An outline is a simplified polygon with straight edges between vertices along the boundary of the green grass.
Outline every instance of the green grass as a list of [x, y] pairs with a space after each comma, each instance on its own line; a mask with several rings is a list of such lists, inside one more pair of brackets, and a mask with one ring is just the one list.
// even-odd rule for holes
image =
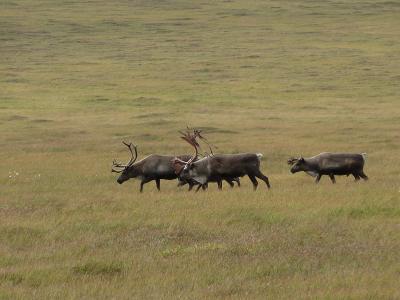
[[[400, 133], [400, 45], [398, 41], [400, 5], [395, 1], [178, 1], [97, 1], [3, 0], [0, 7], [0, 299], [116, 298], [263, 299], [399, 299], [398, 280], [400, 273], [400, 193], [398, 160]], [[241, 188], [229, 189], [226, 183], [222, 193], [212, 184], [207, 192], [192, 193], [176, 188], [176, 182], [162, 182], [159, 194], [154, 183], [146, 184], [142, 195], [138, 193], [138, 182], [130, 181], [120, 186], [110, 172], [112, 159], [128, 160], [129, 155], [121, 140], [131, 140], [138, 144], [140, 158], [150, 153], [169, 154], [189, 153], [192, 149], [179, 139], [178, 131], [187, 125], [201, 127], [220, 153], [260, 152], [264, 154], [262, 169], [270, 178], [272, 188], [269, 192], [261, 181], [257, 192], [253, 192], [250, 181], [244, 177]], [[286, 161], [289, 156], [310, 156], [325, 151], [368, 152], [365, 171], [370, 181], [354, 183], [352, 178], [340, 177], [334, 186], [324, 177], [318, 186], [305, 174], [290, 175]]]

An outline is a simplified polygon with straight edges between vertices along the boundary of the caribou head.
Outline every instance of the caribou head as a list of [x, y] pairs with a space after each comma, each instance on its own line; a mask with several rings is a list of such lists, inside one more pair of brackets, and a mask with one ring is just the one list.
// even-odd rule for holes
[[129, 151], [130, 151], [131, 155], [130, 161], [126, 164], [123, 164], [115, 160], [113, 161], [112, 172], [118, 173], [122, 174], [118, 177], [117, 181], [120, 185], [121, 184], [131, 178], [134, 178], [140, 175], [134, 167], [133, 165], [135, 162], [137, 158], [137, 146], [136, 146], [131, 143], [127, 143], [123, 141], [123, 144], [128, 147]]
[[208, 156], [213, 154], [212, 149], [210, 145], [207, 141], [202, 135], [200, 130], [196, 129], [191, 130], [188, 128], [186, 132], [179, 131], [182, 135], [181, 138], [194, 148], [194, 153], [188, 161], [184, 161], [176, 157], [173, 162], [175, 171], [179, 176], [182, 179], [186, 181], [193, 179], [200, 183], [205, 183], [200, 180], [198, 174], [197, 166], [197, 162], [201, 161], [206, 158], [206, 157], [199, 160], [199, 152], [200, 146], [196, 139], [198, 138], [205, 142], [208, 146], [210, 150], [211, 154], [205, 154]]
[[307, 171], [305, 159], [303, 157], [295, 158], [291, 157], [293, 158], [288, 159], [287, 163], [292, 166], [290, 170], [291, 173], [296, 173], [302, 171]]

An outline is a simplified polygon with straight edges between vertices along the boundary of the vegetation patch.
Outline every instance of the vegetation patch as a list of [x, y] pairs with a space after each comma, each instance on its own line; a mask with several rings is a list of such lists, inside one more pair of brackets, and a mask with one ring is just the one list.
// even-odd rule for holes
[[163, 257], [178, 256], [184, 254], [193, 254], [197, 253], [217, 251], [226, 249], [226, 247], [224, 244], [212, 243], [206, 243], [204, 244], [196, 244], [189, 246], [183, 246], [171, 247], [167, 248], [160, 252]]
[[35, 119], [30, 122], [39, 123], [47, 123], [54, 122], [53, 120], [47, 119]]
[[152, 97], [138, 97], [133, 99], [125, 102], [128, 104], [140, 106], [148, 106], [157, 105], [162, 103], [162, 101], [160, 98]]
[[20, 284], [24, 279], [24, 278], [21, 274], [17, 273], [2, 273], [4, 274], [0, 274], [0, 282], [10, 282], [14, 285]]
[[74, 274], [85, 275], [94, 275], [111, 276], [120, 275], [123, 271], [123, 264], [119, 262], [115, 262], [109, 263], [92, 261], [86, 263], [77, 265], [72, 268], [72, 270]]
[[211, 133], [231, 134], [235, 134], [238, 133], [237, 131], [229, 129], [224, 128], [220, 128], [208, 126], [202, 126], [200, 129], [204, 131], [204, 132]]
[[340, 217], [344, 216], [355, 219], [361, 219], [368, 218], [377, 217], [400, 218], [400, 208], [396, 207], [369, 206], [363, 207], [347, 208], [343, 208], [335, 209], [331, 214], [331, 216]]
[[227, 213], [225, 218], [227, 225], [238, 224], [247, 224], [258, 228], [272, 225], [277, 224], [287, 223], [288, 219], [281, 215], [268, 211], [261, 211], [253, 209], [238, 209]]
[[7, 121], [11, 121], [26, 120], [27, 118], [27, 117], [19, 115], [13, 115], [9, 117], [8, 116]]
[[24, 247], [28, 247], [36, 243], [44, 236], [44, 232], [38, 229], [30, 228], [28, 227], [18, 226], [16, 227], [0, 227], [0, 242], [10, 244], [18, 248]]
[[292, 275], [292, 276], [296, 273], [295, 270], [297, 270], [297, 266], [289, 264], [290, 263], [278, 263], [274, 264], [271, 264], [267, 266], [262, 266], [257, 268], [253, 276], [257, 278], [274, 277], [282, 277]]

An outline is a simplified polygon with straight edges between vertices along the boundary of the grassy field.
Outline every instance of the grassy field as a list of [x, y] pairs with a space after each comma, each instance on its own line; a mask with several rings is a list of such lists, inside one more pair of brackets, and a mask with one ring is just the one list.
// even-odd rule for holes
[[[399, 167], [400, 113], [400, 4], [396, 1], [349, 0], [245, 1], [85, 0], [1, 0], [0, 8], [0, 299], [129, 299], [133, 298], [236, 299], [400, 299], [400, 184]], [[110, 170], [112, 159], [128, 160], [129, 155], [121, 140], [131, 140], [138, 144], [140, 158], [150, 153], [180, 154], [192, 151], [179, 137], [177, 131], [187, 125], [201, 127], [220, 153], [260, 152], [264, 154], [262, 170], [270, 178], [272, 189], [268, 191], [263, 183], [255, 193], [248, 178], [243, 178], [242, 187], [220, 191], [213, 184], [207, 192], [192, 193], [176, 188], [176, 182], [161, 182], [161, 192], [157, 192], [154, 183], [147, 184], [142, 195], [137, 180], [119, 186]], [[310, 156], [325, 151], [368, 152], [365, 170], [371, 181], [354, 183], [352, 178], [343, 177], [333, 186], [326, 177], [317, 186], [307, 174], [289, 174], [286, 159], [291, 156]]]

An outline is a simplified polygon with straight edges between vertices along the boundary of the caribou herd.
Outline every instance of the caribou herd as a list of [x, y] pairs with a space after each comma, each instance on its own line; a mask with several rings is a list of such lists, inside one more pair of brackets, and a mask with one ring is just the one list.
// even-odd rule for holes
[[[120, 184], [132, 178], [140, 179], [140, 192], [143, 192], [143, 185], [154, 180], [159, 191], [161, 180], [178, 180], [178, 187], [188, 184], [190, 192], [197, 185], [196, 192], [201, 188], [205, 190], [210, 182], [216, 182], [219, 189], [222, 189], [222, 182], [226, 181], [232, 188], [235, 183], [240, 186], [240, 178], [247, 175], [252, 183], [255, 191], [258, 185], [257, 178], [265, 182], [268, 189], [271, 187], [268, 177], [261, 172], [260, 165], [263, 155], [259, 153], [214, 154], [210, 145], [199, 130], [195, 129], [191, 130], [189, 128], [184, 132], [180, 131], [182, 139], [194, 148], [194, 154], [174, 156], [152, 154], [136, 162], [138, 155], [137, 146], [130, 143], [122, 142], [130, 150], [131, 158], [127, 165], [114, 161], [112, 171], [120, 174], [116, 182]], [[303, 171], [315, 178], [317, 184], [323, 175], [328, 175], [333, 183], [335, 183], [335, 175], [353, 175], [356, 182], [360, 179], [369, 180], [363, 170], [366, 159], [366, 153], [357, 154], [351, 153], [323, 153], [309, 158], [290, 158], [287, 162], [291, 167], [291, 174]], [[211, 152], [201, 156], [199, 152], [200, 147], [199, 140], [205, 141]]]

